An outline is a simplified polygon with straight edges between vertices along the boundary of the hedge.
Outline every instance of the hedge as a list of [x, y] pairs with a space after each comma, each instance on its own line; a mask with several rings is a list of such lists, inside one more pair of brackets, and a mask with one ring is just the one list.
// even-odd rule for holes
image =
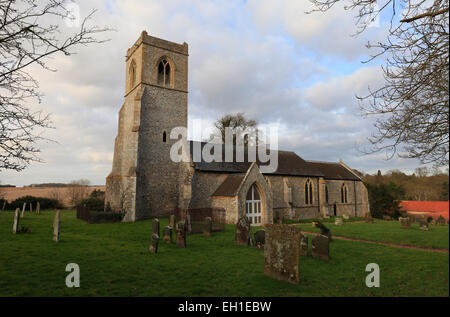
[[[55, 209], [62, 208], [62, 207], [59, 201], [55, 199], [53, 199], [42, 197], [27, 196], [23, 196], [16, 199], [10, 203], [7, 203], [5, 210], [6, 209], [10, 210], [14, 210], [17, 208], [22, 209], [24, 203], [26, 203], [26, 208], [29, 209], [29, 204], [31, 203], [33, 207], [33, 210], [36, 209], [37, 202], [41, 203], [40, 204], [40, 208], [41, 210], [46, 209]], [[0, 208], [4, 207], [3, 206], [3, 200], [1, 200], [0, 203]]]

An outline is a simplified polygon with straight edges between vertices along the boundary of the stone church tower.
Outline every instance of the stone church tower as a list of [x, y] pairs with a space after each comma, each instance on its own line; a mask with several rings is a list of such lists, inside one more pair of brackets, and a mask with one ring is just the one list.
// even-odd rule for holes
[[126, 61], [125, 99], [119, 113], [118, 132], [115, 142], [113, 165], [112, 171], [106, 180], [106, 203], [115, 211], [126, 211], [125, 221], [134, 221], [168, 214], [177, 207], [179, 194], [179, 175], [180, 167], [179, 163], [172, 162], [170, 158], [170, 148], [176, 140], [170, 140], [170, 131], [175, 127], [187, 127], [188, 77], [188, 43], [179, 44], [149, 36], [144, 30], [134, 45], [127, 50]]

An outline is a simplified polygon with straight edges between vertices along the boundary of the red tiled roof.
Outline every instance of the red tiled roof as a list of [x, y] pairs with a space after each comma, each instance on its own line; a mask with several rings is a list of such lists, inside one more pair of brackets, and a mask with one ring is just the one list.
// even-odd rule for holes
[[407, 212], [417, 212], [424, 213], [428, 214], [434, 218], [438, 218], [441, 214], [447, 221], [449, 218], [449, 201], [400, 201], [399, 205], [401, 209]]

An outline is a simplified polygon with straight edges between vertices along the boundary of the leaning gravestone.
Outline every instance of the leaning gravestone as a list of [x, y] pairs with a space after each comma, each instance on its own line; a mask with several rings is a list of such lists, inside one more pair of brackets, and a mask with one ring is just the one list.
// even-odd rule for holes
[[204, 227], [203, 230], [203, 234], [208, 237], [211, 236], [212, 228], [212, 218], [210, 217], [205, 217]]
[[401, 224], [402, 229], [403, 228], [409, 228], [407, 229], [411, 228], [410, 223], [410, 219], [407, 217], [399, 217], [399, 220]]
[[329, 243], [330, 241], [328, 237], [324, 235], [320, 234], [319, 234], [312, 238], [312, 257], [328, 261], [330, 260], [329, 251]]
[[265, 243], [265, 230], [257, 230], [254, 234], [254, 239], [256, 247], [261, 248], [263, 248]]
[[5, 199], [2, 207], [1, 212], [4, 212], [6, 205], [6, 201]]
[[429, 231], [429, 225], [427, 220], [423, 217], [420, 220], [420, 230]]
[[53, 241], [58, 242], [60, 241], [60, 210], [57, 210], [53, 221]]
[[39, 215], [40, 213], [40, 202], [37, 202], [36, 210], [36, 214]]
[[300, 243], [300, 255], [305, 256], [307, 256], [308, 252], [308, 236], [302, 234], [301, 236]]
[[172, 242], [172, 234], [173, 230], [172, 227], [168, 226], [167, 226], [163, 228], [163, 241], [166, 243], [171, 244]]
[[13, 234], [14, 234], [18, 233], [19, 229], [19, 222], [20, 218], [19, 220], [20, 209], [18, 208], [16, 208], [14, 216], [13, 230]]
[[299, 283], [300, 250], [301, 229], [295, 226], [275, 224], [268, 224], [266, 227], [264, 251], [264, 273], [269, 276], [276, 279], [289, 282], [295, 284]]
[[332, 237], [330, 229], [328, 228], [319, 221], [317, 221], [312, 224], [316, 227], [321, 229], [321, 234], [327, 236], [329, 239], [329, 241], [332, 241]]
[[158, 218], [154, 218], [152, 222], [152, 232], [153, 234], [157, 234], [159, 237], [160, 233], [160, 223]]
[[170, 217], [169, 222], [169, 226], [173, 229], [175, 229], [176, 222], [176, 218], [175, 215], [172, 214]]
[[236, 226], [235, 243], [239, 245], [244, 245], [248, 247], [249, 243], [250, 223], [247, 217], [243, 215], [238, 221]]
[[342, 218], [335, 218], [335, 220], [334, 224], [338, 226], [340, 226], [344, 223], [343, 222]]
[[176, 231], [177, 235], [176, 236], [177, 242], [177, 246], [182, 248], [186, 248], [186, 223], [184, 222], [178, 222]]
[[437, 220], [437, 223], [442, 226], [444, 226], [446, 223], [445, 219], [441, 214]]
[[152, 233], [152, 237], [151, 242], [149, 249], [149, 252], [153, 254], [156, 254], [158, 250], [159, 239], [159, 235], [155, 233]]

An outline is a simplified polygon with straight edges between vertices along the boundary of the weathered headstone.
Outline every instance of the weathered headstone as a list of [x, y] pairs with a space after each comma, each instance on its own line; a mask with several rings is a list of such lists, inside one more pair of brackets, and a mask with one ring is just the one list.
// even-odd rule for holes
[[334, 224], [338, 226], [340, 226], [344, 223], [343, 222], [342, 218], [335, 218], [335, 220]]
[[264, 273], [269, 276], [276, 279], [289, 282], [295, 284], [299, 284], [300, 251], [300, 246], [301, 230], [297, 226], [274, 224], [268, 224], [266, 227], [264, 251]]
[[33, 209], [32, 208], [32, 203], [30, 201], [29, 207], [30, 205], [30, 212], [31, 214]]
[[172, 239], [172, 234], [173, 230], [171, 226], [167, 226], [163, 228], [163, 242], [171, 244], [173, 242]]
[[152, 222], [152, 232], [153, 234], [157, 234], [159, 238], [160, 232], [160, 223], [158, 218], [154, 218]]
[[437, 223], [442, 226], [443, 226], [447, 223], [446, 222], [445, 218], [441, 215], [440, 215], [437, 220]]
[[412, 224], [416, 222], [416, 219], [414, 215], [408, 215], [409, 220], [410, 224]]
[[254, 234], [254, 239], [256, 247], [261, 248], [263, 248], [265, 243], [265, 230], [264, 230], [260, 229], [262, 230], [257, 230]]
[[39, 215], [40, 213], [40, 202], [37, 202], [36, 210], [36, 214]]
[[13, 230], [13, 234], [14, 234], [18, 233], [19, 229], [19, 223], [20, 217], [19, 219], [20, 209], [18, 208], [16, 208], [14, 216]]
[[429, 231], [429, 225], [427, 220], [423, 217], [420, 220], [420, 230]]
[[401, 224], [402, 229], [403, 228], [408, 228], [412, 227], [410, 225], [410, 219], [407, 217], [399, 217], [399, 220]]
[[368, 223], [374, 223], [374, 221], [370, 212], [367, 212], [365, 215], [365, 222]]
[[60, 241], [60, 210], [57, 210], [54, 217], [53, 224], [53, 241], [58, 242]]
[[308, 236], [302, 234], [301, 236], [300, 243], [300, 255], [305, 256], [307, 256], [308, 252]]
[[329, 251], [329, 243], [330, 241], [328, 237], [324, 235], [320, 234], [319, 234], [312, 238], [312, 257], [328, 261], [330, 260]]
[[430, 222], [431, 225], [437, 225], [436, 220], [433, 218]]
[[4, 200], [3, 205], [1, 211], [2, 212], [5, 210], [6, 206], [6, 200]]
[[186, 248], [186, 223], [184, 222], [178, 222], [176, 231], [177, 235], [176, 236], [177, 242], [177, 246], [182, 248]]
[[25, 201], [23, 204], [21, 215], [21, 218], [25, 217], [24, 216], [26, 205]]
[[186, 213], [186, 218], [185, 222], [186, 226], [186, 234], [191, 234], [192, 230], [191, 220], [191, 216], [189, 212]]
[[175, 230], [176, 220], [176, 216], [172, 214], [170, 217], [169, 222], [169, 226], [174, 230]]
[[330, 229], [328, 228], [323, 224], [319, 221], [315, 221], [317, 222], [313, 222], [313, 226], [314, 226], [320, 229], [321, 230], [321, 234], [326, 236], [328, 237], [330, 241], [332, 241], [332, 237]]
[[210, 235], [211, 237], [212, 229], [212, 218], [210, 217], [205, 217], [203, 232], [204, 235], [209, 237]]
[[343, 218], [347, 220], [350, 218], [349, 214], [346, 210], [343, 214]]
[[159, 239], [159, 235], [155, 233], [152, 233], [152, 237], [151, 242], [149, 249], [149, 252], [153, 254], [156, 254], [158, 250]]
[[244, 216], [240, 218], [239, 219], [236, 226], [235, 243], [239, 245], [244, 245], [248, 247], [249, 243], [250, 223], [247, 217], [245, 216]]

